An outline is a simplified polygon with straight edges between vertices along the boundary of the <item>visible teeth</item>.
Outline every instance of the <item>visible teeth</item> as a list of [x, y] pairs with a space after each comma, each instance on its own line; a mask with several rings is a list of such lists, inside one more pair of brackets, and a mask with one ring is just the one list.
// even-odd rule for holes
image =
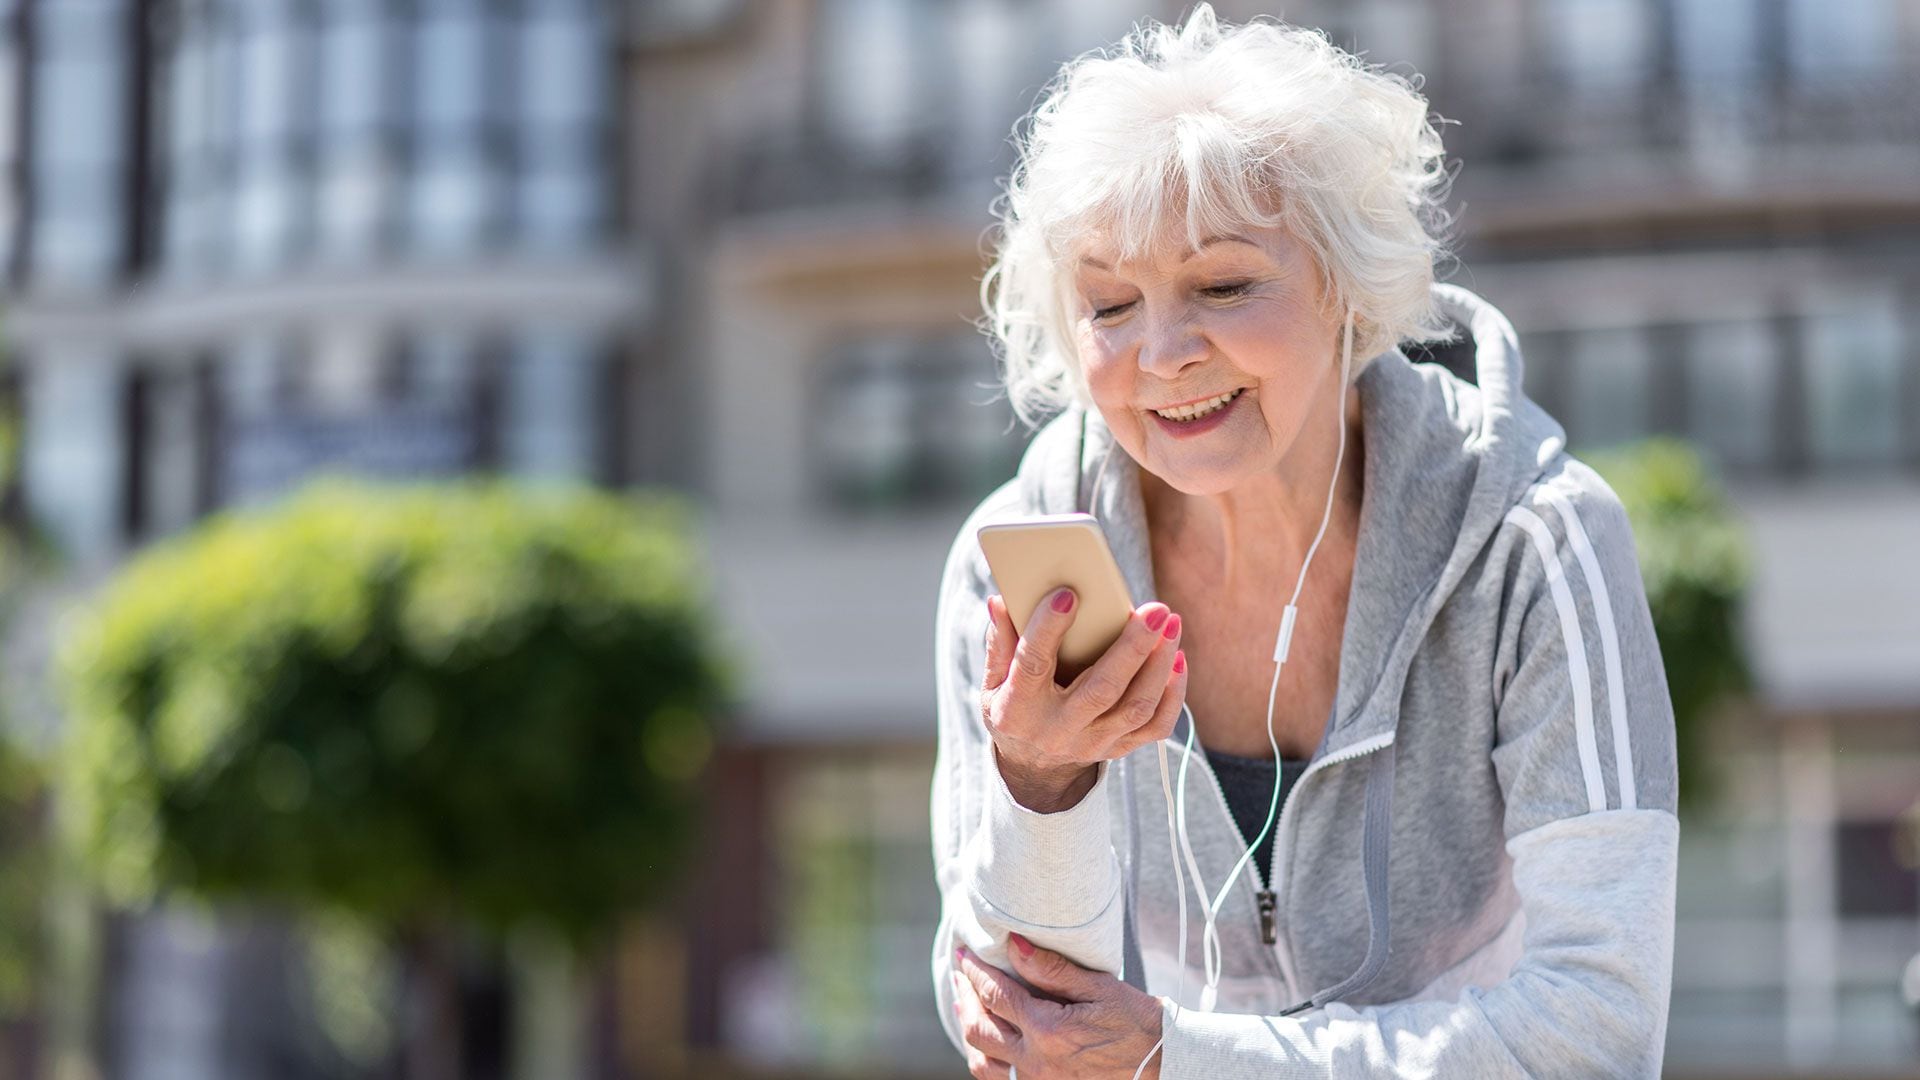
[[1223, 407], [1237, 396], [1240, 390], [1232, 391], [1207, 400], [1189, 405], [1163, 410], [1155, 410], [1157, 414], [1168, 419], [1179, 421], [1189, 421], [1206, 415]]

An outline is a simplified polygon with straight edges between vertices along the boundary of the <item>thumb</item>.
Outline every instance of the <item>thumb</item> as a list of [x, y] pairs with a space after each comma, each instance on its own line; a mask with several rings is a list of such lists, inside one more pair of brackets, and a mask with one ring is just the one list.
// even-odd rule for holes
[[1063, 587], [1052, 591], [1035, 608], [1016, 644], [1012, 674], [1015, 678], [1029, 681], [1037, 687], [1054, 681], [1058, 665], [1058, 650], [1077, 613], [1077, 597], [1072, 589]]
[[1111, 975], [1081, 967], [1061, 954], [1035, 945], [1017, 932], [1009, 935], [1008, 953], [1017, 974], [1039, 989], [1069, 1002], [1084, 1002], [1103, 997], [1104, 987], [1114, 979]]

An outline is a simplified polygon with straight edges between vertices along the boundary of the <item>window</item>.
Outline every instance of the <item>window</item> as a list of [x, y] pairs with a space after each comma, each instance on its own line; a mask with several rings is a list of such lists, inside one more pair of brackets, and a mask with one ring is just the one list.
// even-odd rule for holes
[[1348, 22], [1355, 44], [1372, 63], [1389, 65], [1404, 73], [1410, 65], [1415, 70], [1426, 71], [1432, 58], [1433, 8], [1420, 0], [1370, 0], [1350, 7]]
[[1761, 51], [1760, 24], [1757, 0], [1678, 0], [1674, 10], [1676, 65], [1682, 80], [1700, 87], [1749, 82], [1760, 71]]
[[[1022, 83], [1034, 74], [1035, 42], [1045, 38], [1032, 32], [1032, 21], [1038, 13], [1024, 9], [1012, 0], [972, 0], [954, 6], [949, 27], [956, 64], [957, 85], [953, 106], [967, 152], [977, 154], [981, 163], [994, 160], [1014, 121], [1027, 103], [1019, 98]], [[1032, 79], [1030, 87], [1036, 91], [1042, 80]]]
[[[156, 77], [164, 88], [164, 138], [154, 150], [167, 158], [158, 170], [165, 183], [164, 217], [160, 229], [160, 263], [169, 274], [195, 276], [230, 266], [233, 240], [240, 229], [236, 204], [245, 61], [249, 29], [231, 3], [217, 0], [184, 0], [175, 8], [172, 34], [160, 44]], [[263, 170], [255, 169], [252, 198], [255, 240], [273, 233], [271, 195], [264, 187]], [[270, 110], [254, 111], [252, 121], [259, 125]], [[271, 82], [274, 77], [263, 70], [260, 77]]]
[[1899, 832], [1901, 822], [1895, 821], [1842, 821], [1836, 825], [1836, 867], [1838, 875], [1838, 906], [1841, 917], [1899, 917], [1910, 920], [1920, 913], [1920, 866], [1913, 865]]
[[1894, 464], [1900, 449], [1900, 381], [1901, 369], [1899, 312], [1894, 303], [1868, 301], [1810, 314], [1803, 324], [1809, 441], [1813, 459], [1823, 466]]
[[98, 0], [68, 0], [59, 4], [42, 4], [36, 12], [36, 87], [34, 124], [42, 135], [35, 156], [35, 222], [32, 259], [36, 278], [46, 284], [91, 286], [106, 283], [116, 272], [123, 253], [125, 81], [125, 15], [119, 4]]
[[127, 453], [123, 513], [126, 537], [138, 541], [168, 535], [191, 524], [209, 500], [209, 493], [200, 490], [206, 476], [201, 461], [209, 449], [209, 384], [192, 365], [170, 363], [132, 366], [125, 374], [125, 414], [123, 431]]
[[777, 786], [770, 815], [782, 902], [775, 913], [781, 951], [775, 991], [750, 1004], [764, 1011], [762, 1017], [735, 1017], [729, 1027], [765, 1032], [778, 1044], [753, 1047], [757, 1053], [789, 1061], [898, 1074], [950, 1053], [939, 1019], [926, 963], [940, 908], [927, 837], [927, 786], [930, 764], [922, 755], [847, 754], [796, 761]]
[[238, 94], [235, 257], [239, 269], [257, 272], [275, 267], [286, 259], [297, 244], [307, 203], [306, 172], [295, 153], [307, 126], [306, 111], [310, 36], [284, 0], [250, 0], [237, 24], [236, 51]]
[[517, 161], [520, 167], [515, 209], [523, 239], [535, 248], [569, 248], [590, 242], [593, 229], [603, 221], [603, 139], [610, 78], [607, 37], [594, 6], [574, 1], [530, 9], [516, 36], [520, 78]]
[[420, 51], [416, 92], [423, 140], [429, 143], [443, 141], [464, 142], [483, 119], [486, 96], [487, 27], [483, 8], [470, 0], [439, 0], [425, 6], [416, 29]]
[[836, 362], [826, 381], [821, 410], [813, 411], [822, 421], [819, 451], [823, 454], [831, 495], [841, 502], [856, 505], [879, 505], [905, 503], [920, 493], [919, 453], [914, 430], [917, 390], [915, 375], [896, 356], [907, 350], [903, 343], [869, 342], [850, 350], [847, 356]]
[[898, 336], [852, 341], [826, 362], [810, 415], [816, 419], [813, 449], [828, 497], [843, 507], [881, 509], [977, 498], [1013, 473], [1023, 444], [1008, 403], [994, 399], [999, 392], [986, 344], [974, 334], [930, 338]]
[[1778, 356], [1772, 324], [1758, 318], [1696, 325], [1688, 328], [1686, 354], [1689, 413], [1687, 423], [1689, 435], [1723, 464], [1735, 467], [1758, 467], [1768, 463], [1776, 434], [1775, 407]]
[[318, 101], [319, 127], [330, 141], [345, 143], [379, 136], [382, 127], [393, 119], [394, 80], [388, 50], [395, 27], [380, 5], [361, 0], [337, 0], [327, 5], [318, 30], [321, 80], [328, 92]]
[[0, 0], [0, 274], [11, 273], [20, 228], [22, 208], [16, 170], [25, 152], [18, 123], [23, 77], [21, 43], [19, 39], [19, 0]]
[[1786, 39], [1788, 66], [1795, 77], [1811, 83], [1874, 74], [1885, 71], [1894, 59], [1893, 48], [1900, 37], [1891, 0], [1849, 0], [1839, 4], [1826, 0], [1786, 0]]
[[280, 495], [319, 473], [338, 471], [385, 478], [448, 477], [471, 470], [485, 431], [471, 394], [459, 395], [443, 366], [473, 370], [485, 362], [487, 343], [456, 332], [422, 334], [415, 347], [442, 355], [408, 357], [405, 387], [395, 386], [393, 345], [379, 335], [337, 331], [310, 339], [263, 334], [239, 341], [225, 363], [227, 413], [222, 445], [222, 491], [230, 501], [243, 504]]
[[324, 92], [318, 94], [319, 174], [317, 243], [322, 256], [339, 259], [363, 258], [380, 247], [389, 225], [398, 172], [389, 136], [396, 126], [397, 77], [396, 50], [401, 23], [386, 5], [366, 0], [335, 0], [326, 6], [318, 31], [318, 81]]
[[607, 51], [591, 5], [568, 3], [541, 7], [527, 12], [517, 35], [520, 41], [524, 119], [532, 126], [587, 127], [596, 122], [604, 106]]
[[507, 360], [506, 415], [503, 432], [507, 468], [528, 476], [589, 479], [598, 463], [598, 432], [591, 420], [596, 414], [603, 354], [593, 337], [573, 329], [533, 328], [520, 334]]
[[1642, 0], [1550, 0], [1541, 15], [1541, 22], [1549, 36], [1546, 48], [1555, 68], [1576, 93], [1602, 95], [1633, 86], [1644, 78], [1652, 60], [1653, 28], [1648, 5]]
[[[168, 271], [191, 274], [232, 267], [255, 276], [315, 257], [339, 264], [364, 263], [402, 246], [431, 257], [462, 257], [505, 242], [569, 251], [585, 247], [608, 216], [607, 151], [615, 42], [601, 0], [413, 0], [174, 0], [158, 50], [159, 112], [166, 134], [155, 150], [166, 190], [159, 230]], [[59, 187], [62, 198], [80, 198], [81, 186]]]
[[816, 59], [825, 122], [829, 130], [857, 144], [878, 150], [892, 148], [913, 131], [924, 102], [919, 96], [919, 76], [928, 57], [918, 49], [920, 35], [931, 27], [926, 3], [906, 0], [831, 0], [822, 7], [822, 45]]
[[1636, 326], [1587, 330], [1573, 335], [1569, 345], [1568, 361], [1570, 370], [1569, 435], [1580, 449], [1593, 449], [1643, 436], [1647, 432], [1651, 359], [1646, 333]]
[[416, 27], [417, 42], [414, 129], [416, 173], [412, 176], [408, 215], [417, 249], [438, 256], [470, 252], [483, 243], [495, 219], [498, 177], [490, 157], [483, 125], [491, 114], [494, 28], [486, 8], [476, 0], [434, 0], [422, 6]]

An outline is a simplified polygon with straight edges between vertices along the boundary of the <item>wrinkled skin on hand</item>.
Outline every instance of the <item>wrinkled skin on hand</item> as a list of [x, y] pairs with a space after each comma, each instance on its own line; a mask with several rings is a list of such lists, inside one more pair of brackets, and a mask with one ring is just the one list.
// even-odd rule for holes
[[1132, 1080], [1143, 1059], [1155, 1052], [1141, 1078], [1158, 1080], [1160, 1063], [1155, 1048], [1161, 1037], [1162, 999], [1139, 991], [1107, 973], [1084, 969], [1056, 952], [1039, 947], [1014, 934], [1008, 951], [1016, 973], [1036, 989], [1030, 990], [1008, 974], [983, 962], [963, 945], [955, 955], [954, 1007], [966, 1044], [969, 1073], [978, 1080], [1006, 1080], [1015, 1066], [1020, 1080]]

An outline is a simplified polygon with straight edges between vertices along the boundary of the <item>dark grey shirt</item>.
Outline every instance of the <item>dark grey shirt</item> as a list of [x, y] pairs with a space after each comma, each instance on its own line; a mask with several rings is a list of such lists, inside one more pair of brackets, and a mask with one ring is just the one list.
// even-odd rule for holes
[[[1276, 766], [1271, 758], [1249, 758], [1224, 753], [1203, 746], [1207, 760], [1219, 779], [1227, 804], [1243, 838], [1243, 844], [1250, 841], [1260, 830], [1272, 805]], [[1271, 889], [1269, 878], [1278, 823], [1277, 812], [1274, 827], [1268, 830], [1254, 856], [1256, 871], [1264, 887]], [[1283, 807], [1292, 787], [1307, 767], [1309, 761], [1282, 758], [1279, 769], [1281, 785], [1279, 804]]]

